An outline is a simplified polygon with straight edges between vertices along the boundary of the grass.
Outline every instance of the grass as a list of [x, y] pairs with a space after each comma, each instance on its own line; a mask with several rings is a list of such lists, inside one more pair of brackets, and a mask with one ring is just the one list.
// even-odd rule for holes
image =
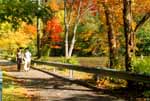
[[137, 73], [146, 74], [150, 75], [150, 57], [141, 57], [143, 58], [138, 57], [134, 57], [132, 61], [133, 71]]
[[2, 101], [32, 101], [31, 98], [31, 96], [27, 93], [29, 93], [27, 89], [19, 85], [18, 81], [15, 79], [6, 75], [5, 71], [3, 74], [3, 82], [2, 97]]
[[[91, 67], [105, 67], [107, 66], [107, 62], [108, 58], [106, 57], [76, 57], [77, 61], [79, 61], [79, 65]], [[76, 79], [91, 79], [93, 76], [93, 74], [87, 73], [76, 71], [73, 72], [73, 77]], [[69, 70], [62, 68], [56, 68], [56, 72], [61, 75], [66, 76], [70, 77], [69, 76]], [[45, 61], [60, 62], [62, 61], [62, 57], [50, 57], [45, 59], [47, 60]], [[53, 71], [55, 67], [51, 66], [43, 65], [39, 65], [38, 68], [44, 69], [48, 70], [52, 72]]]
[[[108, 63], [108, 57], [76, 57], [76, 58], [79, 62], [80, 65], [89, 66], [93, 66], [94, 67], [98, 66], [102, 66], [106, 67]], [[50, 58], [46, 58], [45, 60], [43, 58], [40, 60], [45, 61], [60, 62], [61, 61], [61, 57], [48, 57]]]
[[[47, 70], [51, 72], [54, 72], [54, 70], [55, 68], [55, 72], [58, 74], [66, 77], [69, 77], [70, 70], [63, 68], [57, 68], [52, 66], [44, 65], [46, 66], [42, 65], [37, 65], [37, 68], [44, 69], [42, 70]], [[76, 79], [91, 79], [93, 75], [89, 73], [86, 73], [77, 71], [73, 71], [73, 78]]]

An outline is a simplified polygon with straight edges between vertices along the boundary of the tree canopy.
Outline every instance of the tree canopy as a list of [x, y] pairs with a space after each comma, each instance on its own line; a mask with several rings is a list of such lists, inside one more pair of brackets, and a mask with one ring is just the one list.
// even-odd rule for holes
[[47, 7], [49, 6], [43, 5], [45, 4], [41, 5], [40, 4], [40, 9], [37, 8], [39, 8], [39, 4], [38, 6], [37, 2], [30, 0], [1, 0], [0, 5], [0, 22], [5, 22], [12, 23], [14, 28], [17, 28], [21, 21], [22, 22], [33, 23], [34, 18], [37, 16], [44, 20], [45, 19], [50, 17], [52, 13], [51, 12], [50, 8]]

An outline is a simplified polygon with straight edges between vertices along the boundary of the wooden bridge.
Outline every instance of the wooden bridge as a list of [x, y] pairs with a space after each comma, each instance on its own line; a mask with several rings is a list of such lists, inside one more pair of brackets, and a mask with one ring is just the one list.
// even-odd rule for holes
[[70, 70], [70, 78], [73, 78], [73, 70], [78, 71], [89, 73], [91, 73], [95, 74], [99, 76], [106, 76], [113, 77], [126, 80], [131, 80], [137, 82], [139, 82], [150, 83], [150, 75], [143, 74], [133, 73], [134, 72], [119, 71], [115, 69], [112, 69], [100, 67], [91, 67], [76, 65], [67, 64], [55, 62], [45, 62], [37, 61], [33, 60], [32, 62], [34, 65], [34, 67], [32, 68], [39, 70], [43, 71], [43, 72], [47, 73], [47, 72], [41, 69], [35, 68], [33, 68], [37, 66], [37, 64], [39, 64], [44, 66], [48, 65], [49, 66], [54, 66], [54, 73], [56, 70], [56, 68], [65, 68]]
[[[67, 64], [52, 62], [47, 62], [35, 61], [36, 60], [32, 61], [32, 65], [33, 64], [31, 68], [33, 68], [28, 72], [17, 72], [16, 69], [16, 64], [14, 64], [9, 61], [3, 62], [5, 61], [0, 62], [0, 66], [6, 66], [4, 67], [7, 75], [19, 80], [26, 80], [31, 82], [32, 81], [32, 85], [28, 85], [29, 82], [24, 85], [25, 86], [29, 89], [29, 92], [35, 90], [35, 88], [37, 92], [40, 97], [37, 101], [85, 101], [99, 101], [100, 99], [104, 101], [108, 101], [117, 100], [125, 101], [127, 97], [123, 97], [119, 95], [112, 94], [112, 91], [108, 92], [102, 89], [100, 90], [99, 88], [99, 92], [96, 87], [92, 85], [79, 80], [76, 80], [74, 76], [74, 71], [78, 71], [95, 74], [99, 76], [109, 76], [127, 80], [132, 80], [138, 82], [150, 83], [150, 76], [148, 75], [131, 73], [122, 71], [117, 71], [113, 69], [109, 69], [97, 67], [98, 68], [92, 67], [88, 67], [76, 65]], [[66, 76], [59, 75], [57, 71], [62, 68], [69, 69], [68, 75]], [[43, 69], [48, 66], [52, 66], [50, 70]], [[93, 91], [97, 89], [98, 92]], [[33, 82], [37, 82], [35, 83], [33, 83]], [[3, 63], [4, 65], [1, 64]]]

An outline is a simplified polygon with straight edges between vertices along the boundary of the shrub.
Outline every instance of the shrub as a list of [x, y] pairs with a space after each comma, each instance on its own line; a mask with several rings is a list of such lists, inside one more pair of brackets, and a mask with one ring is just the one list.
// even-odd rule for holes
[[134, 57], [132, 60], [132, 67], [133, 71], [137, 73], [150, 74], [150, 57], [144, 57], [138, 58], [140, 57]]
[[79, 64], [79, 62], [75, 56], [72, 57], [68, 59], [64, 57], [62, 57], [60, 58], [60, 62], [65, 63], [67, 63], [77, 65]]

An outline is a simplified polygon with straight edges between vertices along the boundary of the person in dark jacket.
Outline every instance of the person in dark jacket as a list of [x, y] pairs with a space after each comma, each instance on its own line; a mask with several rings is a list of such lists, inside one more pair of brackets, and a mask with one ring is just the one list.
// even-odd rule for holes
[[17, 66], [17, 70], [20, 71], [21, 69], [21, 67], [23, 56], [21, 48], [19, 48], [18, 47], [16, 56]]

